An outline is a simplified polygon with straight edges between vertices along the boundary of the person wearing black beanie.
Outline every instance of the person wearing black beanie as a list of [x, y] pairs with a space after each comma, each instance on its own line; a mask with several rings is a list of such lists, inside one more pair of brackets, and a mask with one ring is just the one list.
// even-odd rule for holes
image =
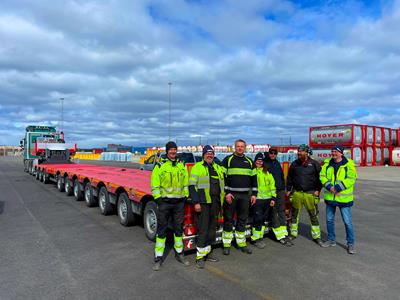
[[152, 194], [158, 205], [157, 224], [157, 231], [155, 249], [155, 257], [153, 269], [155, 271], [160, 270], [165, 248], [166, 236], [169, 220], [172, 220], [174, 235], [174, 242], [175, 256], [177, 261], [187, 266], [189, 263], [185, 258], [183, 252], [183, 230], [182, 226], [184, 219], [184, 205], [185, 199], [189, 196], [188, 185], [188, 172], [184, 164], [176, 159], [177, 144], [171, 141], [166, 144], [167, 159], [160, 162], [154, 167], [151, 177], [151, 188]]

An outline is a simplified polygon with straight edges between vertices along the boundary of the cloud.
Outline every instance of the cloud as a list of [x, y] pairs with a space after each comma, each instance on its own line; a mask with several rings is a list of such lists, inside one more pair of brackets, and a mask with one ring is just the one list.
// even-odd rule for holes
[[169, 82], [171, 82], [171, 136], [183, 144], [197, 144], [201, 135], [203, 142], [230, 144], [239, 136], [251, 143], [307, 142], [308, 126], [354, 122], [393, 127], [400, 127], [398, 119], [399, 108], [400, 42], [396, 38], [400, 33], [400, 7], [397, 1], [368, 6], [361, 1], [329, 2], [317, 5], [305, 5], [297, 1], [165, 1], [70, 1], [59, 3], [44, 1], [2, 1], [0, 8], [0, 121], [1, 129], [0, 144], [17, 144], [23, 134], [25, 126], [33, 124], [58, 125], [60, 118], [60, 98], [64, 98], [64, 127], [67, 139], [83, 147], [104, 146], [108, 143], [149, 146], [163, 144], [168, 137], [169, 103]]

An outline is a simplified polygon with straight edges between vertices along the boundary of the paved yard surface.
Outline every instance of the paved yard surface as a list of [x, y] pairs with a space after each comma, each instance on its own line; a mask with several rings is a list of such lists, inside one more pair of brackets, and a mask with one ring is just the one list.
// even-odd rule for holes
[[[120, 225], [116, 216], [103, 217], [97, 208], [87, 208], [85, 204], [58, 192], [53, 184], [44, 185], [23, 171], [22, 163], [14, 158], [0, 158], [0, 299], [322, 299], [400, 299], [399, 271], [400, 267], [399, 236], [400, 218], [400, 168], [362, 168], [356, 190], [357, 198], [353, 211], [358, 254], [352, 256], [347, 254], [344, 248], [344, 229], [338, 213], [337, 220], [337, 235], [340, 246], [323, 250], [311, 241], [307, 216], [303, 213], [301, 221], [301, 236], [295, 240], [295, 247], [287, 248], [267, 238], [267, 247], [262, 250], [255, 249], [253, 255], [244, 255], [233, 249], [229, 257], [223, 257], [220, 247], [215, 250], [216, 255], [222, 260], [218, 263], [208, 263], [205, 270], [197, 270], [193, 264], [186, 268], [178, 264], [170, 252], [160, 272], [151, 271], [153, 244], [147, 240], [140, 225], [127, 228]], [[325, 203], [320, 203], [321, 227], [325, 237]], [[196, 256], [192, 253], [187, 256], [193, 263]]]

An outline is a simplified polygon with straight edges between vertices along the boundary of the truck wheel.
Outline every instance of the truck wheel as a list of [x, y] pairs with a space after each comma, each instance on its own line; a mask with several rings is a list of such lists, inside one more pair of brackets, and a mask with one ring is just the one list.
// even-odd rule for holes
[[100, 188], [99, 195], [98, 194], [99, 206], [100, 210], [103, 215], [109, 215], [113, 213], [114, 211], [114, 207], [110, 202], [110, 200], [109, 195], [107, 190], [104, 186]]
[[63, 177], [60, 174], [57, 178], [57, 187], [58, 191], [63, 192], [65, 190], [64, 187]]
[[119, 219], [121, 224], [125, 226], [130, 226], [131, 224], [132, 226], [135, 221], [135, 217], [132, 210], [131, 201], [126, 193], [121, 193], [119, 196], [117, 204], [117, 210]]
[[66, 176], [64, 180], [65, 184], [65, 191], [67, 195], [68, 196], [72, 196], [73, 194], [73, 186], [71, 180], [69, 180]]
[[157, 227], [157, 219], [158, 209], [157, 204], [153, 201], [149, 201], [146, 205], [144, 211], [143, 221], [145, 233], [147, 238], [151, 241], [155, 241], [156, 239]]
[[81, 201], [83, 198], [83, 191], [81, 191], [79, 187], [79, 183], [78, 179], [75, 179], [73, 185], [73, 190], [74, 196], [76, 201]]
[[89, 181], [85, 184], [84, 191], [84, 196], [86, 204], [88, 207], [92, 207], [96, 206], [97, 202], [96, 204], [95, 198], [93, 194], [93, 190]]

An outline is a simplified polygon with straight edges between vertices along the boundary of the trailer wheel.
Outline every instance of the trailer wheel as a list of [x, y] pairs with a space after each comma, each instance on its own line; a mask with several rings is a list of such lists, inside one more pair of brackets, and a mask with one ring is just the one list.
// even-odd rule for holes
[[79, 187], [79, 183], [78, 179], [75, 179], [73, 185], [73, 190], [74, 196], [76, 201], [79, 201], [83, 199], [83, 191], [81, 191]]
[[158, 209], [157, 204], [153, 201], [149, 201], [146, 205], [144, 211], [143, 221], [145, 233], [147, 238], [151, 241], [155, 241], [156, 239], [157, 227], [157, 221]]
[[73, 186], [71, 180], [69, 180], [66, 176], [64, 180], [65, 184], [65, 191], [67, 195], [68, 196], [72, 196], [73, 194]]
[[100, 188], [100, 189], [98, 197], [99, 202], [99, 206], [101, 213], [102, 214], [106, 216], [111, 214], [114, 213], [114, 207], [110, 202], [110, 198], [107, 190], [104, 186]]
[[42, 181], [44, 184], [48, 184], [49, 182], [49, 175], [45, 172], [47, 171], [42, 171]]
[[117, 204], [117, 210], [119, 219], [121, 224], [125, 226], [129, 226], [132, 225], [135, 221], [135, 215], [133, 214], [132, 207], [130, 201], [131, 201], [126, 193], [121, 193], [119, 196]]
[[97, 205], [96, 200], [93, 194], [93, 190], [89, 181], [85, 184], [84, 191], [84, 196], [86, 204], [89, 207], [93, 207]]
[[63, 192], [65, 190], [64, 187], [63, 177], [59, 175], [57, 178], [57, 187], [58, 191]]

